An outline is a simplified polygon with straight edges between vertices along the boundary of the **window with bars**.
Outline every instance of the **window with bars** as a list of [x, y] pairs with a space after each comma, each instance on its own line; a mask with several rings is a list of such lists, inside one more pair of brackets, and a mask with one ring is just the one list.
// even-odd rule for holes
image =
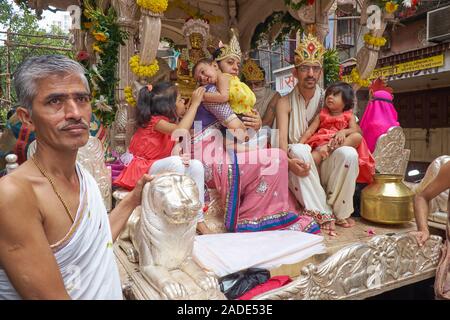
[[254, 59], [265, 71], [266, 83], [271, 85], [272, 88], [275, 89], [275, 76], [273, 75], [273, 71], [282, 68], [286, 67], [293, 64], [294, 58], [294, 53], [296, 46], [296, 40], [286, 37], [281, 44], [271, 44], [267, 42], [263, 42], [257, 49], [253, 50], [250, 54], [250, 58]]

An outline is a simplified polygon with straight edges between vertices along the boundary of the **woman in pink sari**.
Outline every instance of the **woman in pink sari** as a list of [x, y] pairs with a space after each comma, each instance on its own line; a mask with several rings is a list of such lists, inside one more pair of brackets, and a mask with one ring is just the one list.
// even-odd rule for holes
[[393, 101], [392, 88], [387, 87], [381, 78], [377, 78], [372, 84], [370, 88], [372, 95], [372, 97], [367, 106], [360, 123], [360, 127], [369, 149], [372, 154], [374, 152], [377, 140], [380, 136], [388, 131], [388, 129], [394, 126], [399, 126], [398, 117], [397, 113], [393, 105]]
[[[194, 132], [191, 151], [196, 159], [201, 161], [205, 168], [205, 181], [208, 187], [215, 188], [219, 191], [225, 210], [225, 227], [230, 232], [244, 232], [286, 229], [314, 233], [320, 233], [319, 226], [312, 217], [301, 214], [296, 205], [295, 199], [290, 193], [288, 187], [288, 177], [287, 156], [285, 152], [279, 149], [258, 149], [242, 152], [237, 152], [232, 148], [224, 148], [225, 130], [233, 122], [240, 121], [231, 109], [229, 103], [204, 103], [198, 109], [194, 123]], [[230, 50], [230, 54], [223, 55], [218, 64], [222, 71], [234, 75], [238, 75], [240, 64], [240, 56], [235, 54], [237, 50]], [[257, 130], [261, 127], [261, 121], [258, 115], [249, 114], [243, 119], [245, 127]], [[213, 85], [208, 85], [205, 92], [217, 92], [217, 88]]]
[[[205, 168], [205, 182], [209, 188], [215, 188], [219, 191], [225, 211], [225, 227], [230, 232], [240, 232], [263, 231], [285, 229], [314, 233], [320, 233], [319, 225], [311, 217], [301, 214], [296, 205], [295, 198], [291, 196], [288, 187], [288, 178], [287, 157], [286, 153], [279, 149], [258, 149], [250, 151], [239, 152], [223, 147], [224, 132], [227, 119], [233, 118], [233, 113], [229, 105], [225, 104], [215, 104], [215, 108], [207, 108], [218, 111], [213, 114], [203, 106], [199, 107], [195, 121], [191, 149], [194, 158], [201, 161]], [[207, 92], [213, 92], [217, 90], [214, 86], [207, 86]]]

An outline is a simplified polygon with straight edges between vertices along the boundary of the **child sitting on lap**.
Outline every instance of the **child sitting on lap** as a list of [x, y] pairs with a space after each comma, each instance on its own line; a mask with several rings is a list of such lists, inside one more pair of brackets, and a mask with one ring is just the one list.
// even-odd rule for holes
[[[352, 111], [354, 100], [354, 92], [352, 88], [349, 84], [342, 82], [336, 82], [328, 87], [325, 93], [325, 106], [313, 121], [301, 138], [299, 143], [306, 143], [312, 147], [312, 156], [317, 167], [319, 167], [322, 161], [328, 158], [331, 153], [336, 149], [342, 146], [348, 146], [353, 147], [357, 150], [359, 158], [359, 174], [357, 182], [370, 183], [375, 172], [375, 162], [367, 146], [355, 117]], [[336, 224], [346, 227], [350, 227], [354, 225], [354, 220], [347, 218], [341, 218], [336, 221]]]

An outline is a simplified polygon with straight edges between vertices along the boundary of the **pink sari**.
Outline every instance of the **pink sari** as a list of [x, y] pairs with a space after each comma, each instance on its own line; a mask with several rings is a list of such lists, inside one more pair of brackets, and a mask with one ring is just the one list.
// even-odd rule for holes
[[[232, 150], [224, 150], [221, 139], [223, 132], [218, 131], [224, 129], [217, 120], [212, 120], [200, 115], [205, 114], [203, 109], [197, 113], [196, 121], [202, 121], [202, 127], [199, 131], [197, 127], [192, 139], [191, 150], [195, 159], [199, 160], [205, 165], [205, 181], [208, 187], [218, 189], [222, 202], [225, 208], [225, 215], [224, 220], [226, 228], [229, 232], [241, 232], [262, 231], [282, 229], [289, 229], [313, 233], [320, 233], [319, 227], [313, 218], [297, 213], [295, 199], [290, 194], [288, 187], [288, 166], [286, 153], [279, 149], [264, 149], [241, 153], [237, 153]], [[258, 159], [251, 163], [250, 159]]]
[[368, 104], [360, 122], [360, 126], [363, 133], [363, 136], [371, 153], [374, 152], [377, 140], [380, 136], [388, 131], [388, 129], [394, 126], [399, 126], [398, 117], [397, 113], [393, 105], [393, 97], [389, 92], [382, 90], [374, 92], [372, 100]]

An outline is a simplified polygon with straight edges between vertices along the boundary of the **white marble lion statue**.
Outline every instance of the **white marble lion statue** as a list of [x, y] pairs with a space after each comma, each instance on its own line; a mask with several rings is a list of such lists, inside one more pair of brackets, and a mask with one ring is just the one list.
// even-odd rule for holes
[[138, 253], [139, 269], [145, 278], [160, 294], [163, 298], [172, 299], [224, 299], [215, 276], [206, 272], [193, 260], [192, 255], [194, 240], [196, 233], [196, 217], [201, 205], [196, 184], [190, 177], [174, 173], [167, 173], [156, 176], [151, 182], [146, 184], [143, 191], [140, 217], [133, 216], [129, 223], [129, 238]]

